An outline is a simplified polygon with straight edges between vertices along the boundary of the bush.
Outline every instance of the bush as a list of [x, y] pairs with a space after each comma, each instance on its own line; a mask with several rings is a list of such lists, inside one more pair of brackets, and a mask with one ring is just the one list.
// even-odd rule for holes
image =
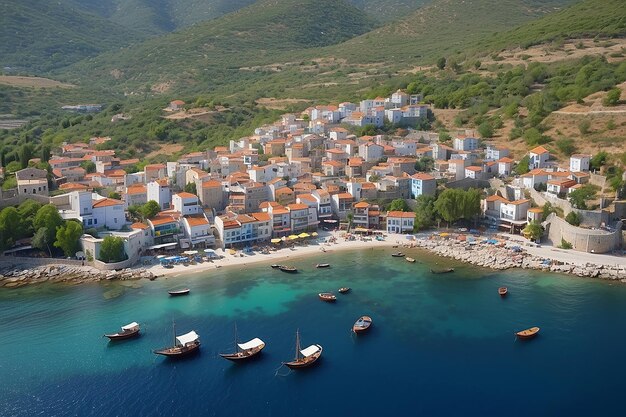
[[581, 222], [581, 220], [580, 216], [577, 212], [573, 211], [571, 211], [565, 218], [566, 221], [570, 224], [575, 226], [579, 226]]
[[590, 132], [591, 124], [590, 120], [585, 118], [579, 122], [578, 127], [581, 134], [584, 135], [588, 134]]
[[572, 244], [568, 242], [562, 238], [561, 241], [561, 245], [560, 243], [559, 248], [564, 249], [571, 249], [573, 248]]
[[621, 90], [617, 88], [610, 89], [603, 101], [604, 106], [614, 106], [618, 104], [619, 104], [621, 94]]
[[106, 263], [114, 263], [122, 261], [128, 258], [124, 249], [124, 240], [120, 237], [106, 236], [103, 241], [101, 245], [99, 256], [99, 260]]

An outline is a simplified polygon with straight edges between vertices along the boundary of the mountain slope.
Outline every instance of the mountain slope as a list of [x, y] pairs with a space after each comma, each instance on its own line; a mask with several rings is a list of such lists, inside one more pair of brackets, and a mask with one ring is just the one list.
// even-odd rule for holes
[[61, 2], [53, 2], [45, 0], [13, 0], [0, 2], [0, 66], [12, 68], [19, 71], [29, 71], [42, 72], [60, 68], [89, 56], [124, 45], [141, 38], [137, 33], [89, 13], [71, 7]]
[[367, 31], [374, 25], [374, 21], [360, 10], [342, 1], [332, 0], [261, 0], [255, 4], [212, 21], [204, 22], [182, 31], [169, 34], [114, 53], [109, 53], [86, 61], [72, 68], [72, 73], [81, 78], [87, 73], [89, 78], [119, 83], [129, 81], [133, 83], [160, 82], [167, 83], [183, 80], [188, 83], [203, 81], [210, 83], [220, 79], [232, 77], [234, 68], [255, 64], [272, 62], [275, 56], [288, 51], [299, 51], [338, 43]]

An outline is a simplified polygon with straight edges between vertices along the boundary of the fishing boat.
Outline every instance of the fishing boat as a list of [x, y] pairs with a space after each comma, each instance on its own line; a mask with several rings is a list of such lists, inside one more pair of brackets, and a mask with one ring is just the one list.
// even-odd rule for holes
[[190, 293], [190, 289], [188, 288], [184, 288], [186, 289], [174, 290], [169, 290], [168, 293], [171, 296], [180, 296], [187, 295]]
[[405, 255], [405, 254], [401, 252], [397, 252], [390, 255], [393, 257], [404, 257]]
[[364, 332], [369, 329], [372, 324], [372, 320], [371, 317], [367, 316], [362, 316], [355, 322], [352, 329], [354, 333], [359, 333]]
[[415, 259], [410, 257], [406, 257], [405, 259], [406, 261], [411, 263], [415, 263], [416, 261]]
[[304, 368], [310, 366], [316, 362], [320, 357], [322, 353], [323, 349], [321, 345], [315, 344], [301, 350], [300, 347], [300, 339], [299, 330], [296, 333], [296, 342], [295, 357], [293, 361], [283, 362], [283, 364], [292, 369], [297, 369]]
[[200, 342], [198, 334], [193, 330], [185, 334], [176, 337], [175, 325], [173, 323], [174, 346], [160, 349], [154, 351], [155, 354], [162, 355], [169, 357], [180, 357], [188, 355], [198, 351], [200, 346]]
[[349, 287], [342, 287], [338, 289], [338, 292], [343, 294], [347, 293], [352, 289]]
[[281, 265], [279, 264], [272, 264], [271, 267], [273, 269], [277, 269], [281, 267]]
[[500, 287], [498, 290], [499, 295], [502, 297], [506, 296], [508, 292], [508, 291], [507, 287]]
[[330, 293], [319, 293], [318, 295], [321, 300], [324, 301], [328, 302], [332, 302], [336, 301], [336, 297], [334, 294]]
[[436, 274], [441, 274], [454, 272], [454, 268], [445, 268], [443, 269], [430, 269], [431, 273]]
[[261, 339], [255, 338], [247, 342], [241, 344], [237, 343], [237, 336], [236, 325], [235, 327], [235, 352], [231, 353], [220, 353], [219, 355], [223, 358], [233, 361], [240, 361], [252, 358], [253, 357], [261, 352], [265, 346], [265, 343]]
[[530, 339], [535, 337], [538, 333], [540, 329], [539, 327], [531, 327], [531, 328], [520, 331], [515, 333], [518, 338], [521, 339]]
[[138, 323], [134, 322], [121, 327], [121, 331], [116, 333], [110, 334], [103, 335], [111, 340], [120, 340], [127, 339], [133, 337], [138, 336], [140, 331], [140, 327]]
[[316, 263], [316, 268], [329, 268], [330, 266], [330, 264], [326, 263], [318, 263], [317, 265]]
[[297, 273], [297, 268], [288, 266], [281, 265], [278, 269], [283, 272], [290, 273]]

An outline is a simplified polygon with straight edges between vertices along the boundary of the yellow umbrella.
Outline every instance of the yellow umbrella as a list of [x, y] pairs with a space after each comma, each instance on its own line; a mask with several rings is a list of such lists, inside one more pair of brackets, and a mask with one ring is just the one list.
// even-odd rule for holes
[[289, 238], [290, 240], [294, 240], [298, 239], [298, 236], [296, 235], [290, 235]]
[[318, 236], [318, 233], [317, 232], [313, 232], [311, 235], [311, 236], [316, 237]]
[[298, 235], [298, 237], [302, 238], [307, 238], [311, 236], [308, 233], [304, 232]]
[[275, 239], [271, 239], [271, 243], [280, 243], [283, 241], [279, 238], [273, 238]]

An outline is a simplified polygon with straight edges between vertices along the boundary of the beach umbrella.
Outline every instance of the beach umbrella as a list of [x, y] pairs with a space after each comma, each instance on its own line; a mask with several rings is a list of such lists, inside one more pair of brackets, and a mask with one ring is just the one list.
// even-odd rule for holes
[[318, 233], [317, 232], [313, 232], [311, 235], [311, 236], [316, 237], [318, 236]]
[[278, 238], [273, 238], [275, 239], [271, 239], [271, 243], [278, 244], [276, 243], [281, 243], [282, 241], [282, 239]]
[[191, 251], [184, 251], [183, 253], [187, 255], [193, 255], [198, 254], [198, 251], [194, 250], [189, 250]]
[[298, 237], [302, 238], [307, 238], [311, 236], [308, 233], [304, 232], [298, 235]]
[[286, 241], [287, 239], [286, 235], [285, 237], [284, 235], [281, 239], [282, 241]]
[[297, 240], [298, 238], [298, 236], [296, 235], [290, 235], [288, 238], [291, 240]]

